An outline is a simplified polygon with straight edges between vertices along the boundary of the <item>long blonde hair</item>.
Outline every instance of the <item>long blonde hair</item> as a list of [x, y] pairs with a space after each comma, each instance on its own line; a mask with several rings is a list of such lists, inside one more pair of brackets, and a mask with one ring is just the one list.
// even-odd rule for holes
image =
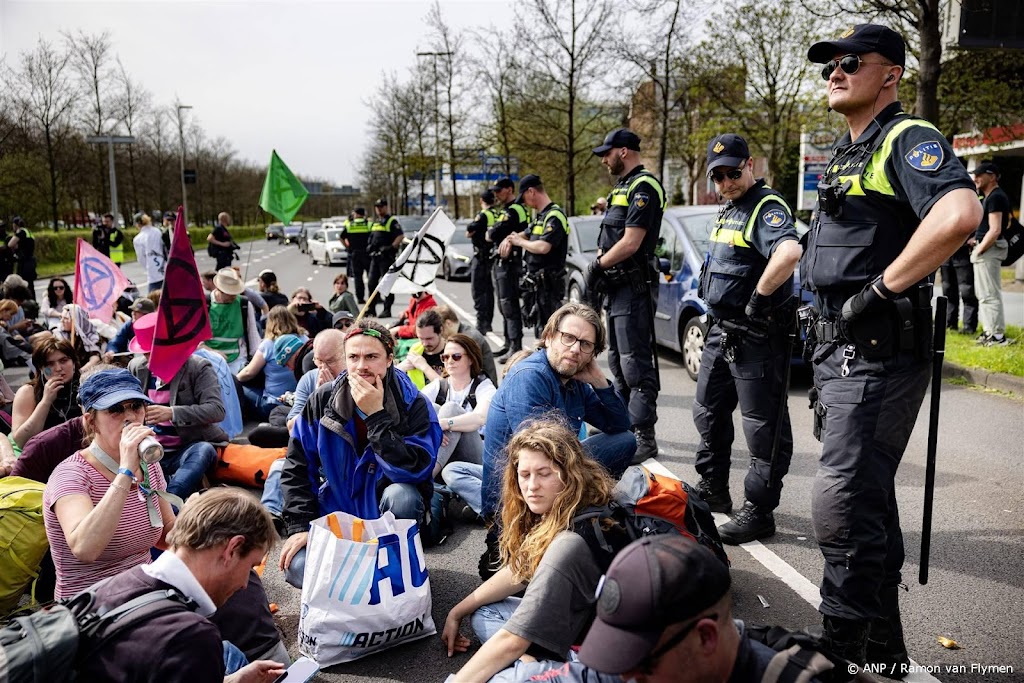
[[[561, 415], [553, 411], [535, 419], [522, 423], [505, 448], [506, 463], [502, 483], [501, 532], [499, 546], [502, 562], [510, 568], [516, 582], [528, 581], [533, 576], [544, 554], [559, 532], [570, 530], [573, 518], [587, 507], [606, 505], [610, 500], [614, 482], [604, 467], [586, 454], [578, 438]], [[549, 512], [543, 517], [532, 512], [527, 505], [520, 488], [518, 478], [518, 464], [523, 450], [539, 451], [551, 460], [558, 476], [565, 488], [558, 494]]]
[[285, 306], [279, 305], [271, 308], [268, 314], [264, 339], [269, 340], [274, 340], [286, 334], [302, 335], [304, 332], [300, 327], [296, 316]]

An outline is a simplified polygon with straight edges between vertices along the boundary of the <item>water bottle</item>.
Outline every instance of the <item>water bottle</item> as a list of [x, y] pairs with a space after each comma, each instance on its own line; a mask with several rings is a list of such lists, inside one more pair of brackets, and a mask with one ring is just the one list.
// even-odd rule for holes
[[[164, 455], [164, 448], [154, 436], [148, 436], [138, 445], [138, 450], [140, 458], [144, 463], [151, 464], [156, 463], [160, 461]], [[125, 420], [125, 427], [129, 426], [132, 422]]]

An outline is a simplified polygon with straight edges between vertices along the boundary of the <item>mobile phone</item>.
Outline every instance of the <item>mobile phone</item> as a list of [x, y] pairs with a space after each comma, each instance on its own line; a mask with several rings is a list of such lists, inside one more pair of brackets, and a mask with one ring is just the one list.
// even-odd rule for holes
[[299, 311], [304, 312], [312, 312], [316, 310], [316, 303], [300, 303], [297, 307]]
[[284, 674], [275, 679], [274, 683], [282, 683], [286, 681], [289, 683], [304, 683], [312, 679], [319, 671], [319, 667], [316, 662], [311, 659], [304, 657], [300, 657], [288, 668]]

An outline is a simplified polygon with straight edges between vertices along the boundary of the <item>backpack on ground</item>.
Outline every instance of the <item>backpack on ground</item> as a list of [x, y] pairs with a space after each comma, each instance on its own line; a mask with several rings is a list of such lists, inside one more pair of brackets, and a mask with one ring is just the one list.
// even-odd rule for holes
[[1024, 254], [1024, 227], [1016, 218], [1011, 215], [1009, 224], [1006, 229], [1002, 232], [1001, 237], [1007, 241], [1008, 245], [1007, 257], [1002, 261], [1001, 266], [1006, 267], [1012, 265]]
[[763, 644], [778, 652], [771, 660], [760, 683], [794, 683], [807, 681], [814, 678], [825, 683], [843, 683], [848, 682], [867, 683], [875, 680], [872, 676], [846, 659], [832, 653], [822, 639], [804, 631], [794, 631], [777, 626], [744, 625], [744, 633], [749, 639]]
[[184, 609], [193, 611], [198, 607], [195, 602], [173, 589], [156, 590], [142, 595], [120, 606], [100, 612], [95, 607], [95, 586], [68, 599], [27, 615], [14, 618], [0, 628], [0, 680], [11, 683], [59, 683], [75, 680], [76, 662], [85, 661], [92, 657], [111, 639], [126, 628], [145, 619]]
[[271, 465], [277, 460], [286, 456], [287, 447], [273, 448], [263, 448], [253, 445], [230, 444], [219, 450], [218, 460], [211, 473], [211, 477], [219, 483], [225, 483], [236, 484], [249, 487], [263, 488]]
[[693, 487], [677, 479], [657, 475], [641, 465], [635, 465], [627, 468], [613, 490], [611, 502], [607, 506], [591, 508], [573, 518], [573, 530], [584, 538], [602, 570], [607, 569], [615, 555], [629, 543], [644, 536], [673, 533], [688, 537], [710, 549], [726, 566], [730, 564], [710, 509]]
[[421, 540], [424, 547], [432, 547], [443, 544], [454, 531], [454, 527], [448, 509], [454, 494], [447, 486], [435, 483], [433, 492], [425, 522], [420, 529]]
[[25, 590], [38, 576], [40, 564], [49, 546], [44, 526], [42, 500], [45, 484], [20, 477], [2, 477], [0, 481], [0, 616], [6, 615], [16, 607]]
[[[468, 393], [461, 405], [462, 408], [467, 408], [467, 404], [470, 410], [475, 410], [477, 403], [476, 390], [485, 377], [481, 376], [473, 379], [470, 385]], [[434, 402], [437, 406], [443, 406], [447, 401], [450, 385], [448, 378], [443, 377], [439, 379], [439, 386], [437, 395]]]

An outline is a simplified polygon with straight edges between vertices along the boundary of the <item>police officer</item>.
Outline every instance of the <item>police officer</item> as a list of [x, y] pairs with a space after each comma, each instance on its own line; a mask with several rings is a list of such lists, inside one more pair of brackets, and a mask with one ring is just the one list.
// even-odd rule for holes
[[659, 236], [666, 201], [663, 186], [640, 162], [640, 138], [632, 131], [621, 128], [608, 133], [603, 144], [592, 151], [618, 180], [610, 195], [598, 240], [599, 256], [587, 267], [586, 282], [589, 297], [603, 289], [609, 340], [608, 362], [620, 393], [628, 399], [630, 416], [638, 444], [636, 462], [658, 455], [654, 426], [657, 421], [657, 399], [660, 385], [654, 350], [653, 322], [657, 296], [657, 269], [654, 263], [654, 252]]
[[95, 249], [105, 256], [110, 257], [110, 241], [114, 218], [112, 214], [108, 213], [101, 216], [101, 223], [93, 228], [92, 235], [92, 244]]
[[347, 274], [349, 279], [354, 285], [356, 297], [360, 304], [366, 303], [364, 277], [370, 267], [371, 262], [368, 250], [368, 244], [370, 236], [370, 223], [366, 217], [365, 207], [356, 207], [353, 211], [353, 215], [343, 223], [341, 235], [348, 255], [347, 268]]
[[802, 252], [789, 207], [779, 194], [753, 175], [753, 164], [745, 139], [735, 134], [722, 134], [710, 141], [707, 150], [707, 172], [725, 201], [711, 235], [709, 251], [701, 275], [700, 295], [708, 306], [711, 323], [704, 348], [692, 411], [701, 439], [694, 463], [700, 478], [699, 490], [714, 512], [729, 513], [732, 507], [728, 478], [734, 432], [732, 414], [738, 402], [751, 459], [744, 483], [745, 504], [719, 531], [724, 543], [741, 544], [775, 534], [773, 511], [779, 503], [783, 477], [788, 470], [792, 454], [793, 438], [785, 398], [796, 310], [791, 276]]
[[112, 262], [121, 268], [124, 260], [124, 247], [125, 237], [124, 232], [112, 217], [111, 222], [109, 236], [109, 255]]
[[[371, 226], [368, 244], [368, 250], [370, 257], [369, 286], [371, 293], [375, 290], [380, 280], [394, 262], [399, 248], [404, 238], [404, 233], [397, 219], [389, 213], [387, 199], [381, 198], [374, 203], [374, 208], [376, 219]], [[388, 294], [383, 301], [383, 310], [380, 317], [387, 318], [392, 316], [391, 310], [394, 300], [394, 294]], [[377, 307], [375, 301], [371, 313], [372, 316]]]
[[515, 184], [510, 178], [502, 178], [491, 188], [497, 199], [504, 206], [499, 218], [487, 234], [487, 240], [496, 246], [498, 253], [494, 266], [494, 275], [499, 307], [504, 320], [505, 345], [496, 352], [498, 362], [504, 364], [510, 356], [522, 349], [523, 325], [520, 301], [520, 280], [522, 273], [522, 260], [521, 249], [507, 243], [503, 254], [501, 244], [513, 233], [521, 233], [526, 230], [528, 222], [527, 209], [515, 198]]
[[480, 194], [480, 211], [476, 217], [467, 227], [467, 235], [472, 241], [474, 253], [470, 268], [471, 288], [476, 316], [476, 327], [483, 335], [491, 331], [494, 309], [494, 290], [491, 271], [492, 263], [492, 246], [486, 239], [487, 232], [497, 221], [497, 212], [492, 208], [496, 201], [495, 193], [489, 189]]
[[563, 303], [565, 291], [565, 267], [568, 245], [569, 223], [564, 211], [550, 199], [539, 176], [531, 174], [520, 180], [518, 201], [537, 213], [526, 233], [513, 232], [507, 239], [513, 247], [523, 248], [526, 274], [522, 281], [523, 313], [524, 322], [533, 324], [536, 337], [540, 339], [548, 319]]
[[899, 34], [883, 25], [861, 24], [846, 30], [838, 39], [818, 42], [807, 53], [812, 62], [823, 63], [829, 107], [845, 117], [849, 130], [839, 141], [818, 187], [818, 200], [801, 265], [802, 286], [812, 291], [820, 317], [812, 329], [816, 430], [823, 447], [812, 495], [812, 514], [817, 540], [825, 561], [820, 604], [826, 636], [833, 651], [855, 662], [888, 665], [890, 676], [902, 677], [909, 662], [903, 638], [897, 594], [905, 554], [893, 482], [929, 382], [932, 274], [978, 226], [982, 213], [971, 181], [942, 133], [929, 122], [904, 114], [896, 93], [905, 65], [905, 43]]

